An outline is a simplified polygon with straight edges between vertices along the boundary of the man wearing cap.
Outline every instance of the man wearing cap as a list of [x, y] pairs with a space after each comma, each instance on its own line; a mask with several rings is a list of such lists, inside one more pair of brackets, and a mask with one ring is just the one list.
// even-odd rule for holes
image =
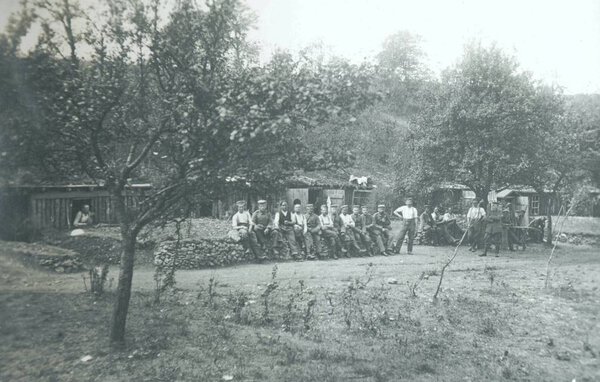
[[334, 226], [333, 220], [329, 214], [327, 206], [324, 203], [321, 207], [321, 213], [319, 216], [319, 221], [321, 229], [321, 235], [328, 244], [330, 251], [330, 256], [334, 259], [338, 259], [337, 252], [341, 246], [338, 235], [337, 231]]
[[299, 249], [303, 249], [305, 259], [312, 260], [316, 258], [310, 253], [312, 245], [312, 237], [308, 232], [308, 228], [306, 219], [304, 215], [301, 210], [301, 204], [294, 204], [294, 211], [292, 214], [292, 219], [296, 243], [298, 244]]
[[334, 228], [341, 246], [340, 245], [342, 256], [349, 257], [346, 239], [345, 233], [345, 229], [343, 221], [337, 212], [337, 205], [331, 205], [329, 211], [329, 215], [333, 223]]
[[277, 232], [278, 238], [279, 240], [283, 241], [285, 247], [289, 248], [294, 259], [298, 258], [298, 246], [295, 239], [295, 235], [293, 227], [295, 225], [292, 221], [292, 215], [290, 211], [288, 211], [288, 206], [286, 201], [280, 202], [280, 206], [279, 210], [276, 214], [274, 220], [274, 231]]
[[310, 249], [314, 254], [317, 258], [321, 258], [321, 228], [320, 219], [318, 215], [314, 213], [314, 208], [313, 204], [307, 204], [306, 209], [306, 215], [305, 215], [308, 232], [311, 237], [312, 245]]
[[404, 206], [398, 208], [393, 212], [396, 217], [400, 218], [401, 224], [401, 228], [398, 239], [395, 244], [396, 248], [399, 254], [403, 242], [405, 238], [406, 234], [408, 234], [408, 244], [407, 253], [412, 256], [413, 245], [413, 241], [415, 236], [416, 230], [416, 223], [418, 218], [418, 214], [417, 209], [413, 206], [413, 202], [411, 198], [407, 198]]
[[348, 205], [343, 205], [341, 208], [341, 212], [340, 216], [343, 225], [342, 234], [343, 239], [346, 243], [348, 249], [353, 249], [359, 254], [367, 252], [359, 246], [357, 242], [357, 238], [355, 234], [355, 230], [356, 226], [355, 222], [352, 216], [348, 210]]
[[379, 249], [377, 243], [377, 239], [373, 232], [374, 224], [373, 216], [370, 212], [368, 206], [361, 206], [361, 215], [363, 219], [363, 227], [371, 243], [371, 250], [373, 254], [376, 254], [376, 251]]
[[376, 239], [377, 244], [380, 252], [385, 256], [392, 254], [390, 247], [392, 240], [390, 240], [390, 236], [391, 222], [385, 211], [386, 206], [383, 204], [378, 205], [378, 210], [373, 216], [373, 226], [372, 231]]
[[246, 204], [243, 200], [236, 203], [238, 211], [232, 218], [232, 225], [234, 229], [236, 229], [239, 235], [243, 246], [246, 252], [252, 252], [256, 259], [263, 259], [264, 257], [262, 251], [258, 245], [256, 237], [253, 231], [252, 217], [246, 209]]
[[[272, 237], [273, 221], [271, 214], [267, 210], [267, 204], [266, 200], [258, 200], [258, 210], [252, 214], [252, 222], [253, 230], [257, 240], [257, 242], [261, 247], [263, 252], [270, 246], [269, 238]], [[275, 242], [270, 244], [276, 244]]]
[[494, 243], [497, 257], [499, 256], [500, 246], [502, 238], [502, 224], [501, 220], [502, 216], [502, 213], [499, 206], [497, 202], [493, 202], [491, 205], [489, 214], [484, 218], [486, 224], [484, 240], [484, 252], [478, 256], [487, 256], [487, 252], [490, 246]]
[[486, 215], [486, 212], [484, 208], [482, 208], [482, 201], [478, 202], [477, 199], [473, 199], [472, 206], [468, 209], [467, 217], [468, 237], [470, 244], [469, 250], [473, 252], [477, 250], [481, 238], [483, 222], [482, 222]]
[[366, 229], [365, 218], [360, 212], [360, 206], [356, 205], [352, 209], [353, 212], [351, 216], [355, 223], [353, 230], [357, 242], [361, 243], [369, 256], [373, 256], [372, 249], [372, 242]]

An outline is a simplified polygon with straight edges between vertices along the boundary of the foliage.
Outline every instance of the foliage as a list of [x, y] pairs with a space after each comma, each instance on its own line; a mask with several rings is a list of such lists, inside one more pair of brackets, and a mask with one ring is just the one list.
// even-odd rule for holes
[[443, 73], [439, 86], [432, 87], [423, 99], [424, 105], [422, 111], [414, 121], [413, 130], [417, 148], [420, 178], [431, 184], [442, 181], [450, 181], [466, 185], [484, 200], [491, 189], [498, 189], [513, 183], [520, 171], [524, 157], [531, 151], [531, 145], [545, 135], [560, 112], [560, 98], [553, 89], [548, 89], [535, 83], [529, 74], [521, 71], [516, 61], [493, 46], [488, 48], [475, 44], [467, 47], [461, 61], [455, 66]]
[[[112, 0], [93, 21], [75, 1], [49, 1], [36, 3], [32, 19], [38, 21], [42, 31], [37, 46], [22, 59], [13, 47], [32, 21], [11, 24], [25, 25], [3, 39], [3, 70], [12, 74], [10, 63], [24, 62], [26, 76], [8, 84], [20, 105], [27, 106], [27, 118], [14, 119], [13, 145], [23, 146], [39, 160], [44, 173], [68, 179], [74, 173], [80, 173], [106, 187], [114, 199], [124, 244], [119, 293], [122, 298], [118, 312], [123, 330], [133, 267], [134, 244], [139, 231], [151, 222], [185, 214], [185, 207], [200, 196], [206, 198], [216, 195], [232, 177], [241, 177], [251, 184], [280, 179], [296, 169], [304, 167], [310, 169], [333, 166], [347, 158], [333, 150], [313, 150], [302, 143], [304, 132], [333, 119], [346, 119], [371, 103], [372, 97], [367, 69], [343, 62], [315, 63], [305, 58], [297, 59], [285, 53], [278, 54], [268, 64], [260, 66], [255, 63], [255, 48], [245, 40], [252, 18], [239, 0], [215, 0], [201, 6], [188, 2], [177, 3], [167, 18], [160, 18], [159, 1], [134, 1]], [[126, 203], [125, 196], [133, 178], [152, 181], [153, 191], [138, 196], [137, 203]], [[21, 83], [29, 87], [26, 100], [12, 89]], [[22, 156], [11, 156], [16, 168], [21, 166]]]

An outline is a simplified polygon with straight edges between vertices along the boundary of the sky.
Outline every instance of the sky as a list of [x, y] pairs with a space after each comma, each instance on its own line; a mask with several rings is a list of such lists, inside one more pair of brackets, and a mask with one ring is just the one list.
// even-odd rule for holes
[[[586, 93], [600, 93], [600, 0], [495, 0], [420, 0], [244, 0], [257, 16], [256, 27], [249, 36], [262, 46], [261, 57], [266, 60], [273, 51], [279, 48], [295, 51], [316, 43], [321, 44], [335, 55], [346, 57], [355, 62], [372, 59], [379, 52], [386, 37], [400, 30], [406, 30], [423, 36], [423, 49], [427, 56], [426, 63], [436, 74], [459, 59], [467, 42], [479, 40], [485, 44], [495, 43], [506, 52], [516, 57], [524, 70], [531, 71], [535, 77], [547, 83], [562, 86], [567, 94]], [[4, 29], [9, 13], [17, 9], [19, 0], [0, 0], [0, 29]]]

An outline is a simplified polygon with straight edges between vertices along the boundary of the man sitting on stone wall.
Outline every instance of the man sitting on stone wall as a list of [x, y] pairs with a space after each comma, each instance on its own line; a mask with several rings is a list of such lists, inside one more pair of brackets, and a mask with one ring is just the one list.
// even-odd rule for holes
[[265, 257], [257, 242], [256, 236], [253, 230], [252, 217], [246, 209], [246, 204], [243, 200], [236, 203], [238, 211], [232, 218], [232, 226], [238, 232], [242, 244], [246, 253], [252, 252], [256, 259], [263, 260]]

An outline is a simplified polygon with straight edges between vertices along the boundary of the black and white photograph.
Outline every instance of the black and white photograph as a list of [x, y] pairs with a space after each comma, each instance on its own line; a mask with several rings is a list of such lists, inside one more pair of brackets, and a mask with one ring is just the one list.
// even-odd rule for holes
[[162, 381], [233, 382], [537, 381], [600, 382], [600, 0], [0, 0], [0, 382]]

